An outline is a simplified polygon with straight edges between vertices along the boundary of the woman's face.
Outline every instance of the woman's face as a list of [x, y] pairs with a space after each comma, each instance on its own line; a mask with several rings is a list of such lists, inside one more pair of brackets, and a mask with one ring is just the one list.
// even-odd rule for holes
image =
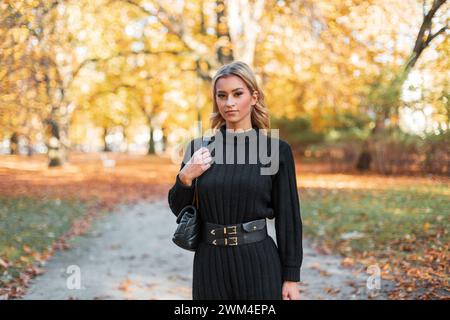
[[252, 105], [256, 104], [257, 100], [257, 92], [251, 93], [243, 80], [239, 77], [235, 75], [219, 78], [216, 83], [216, 90], [215, 97], [218, 108], [221, 115], [226, 121], [226, 127], [229, 129], [244, 129], [244, 130], [252, 128], [251, 119], [251, 113]]

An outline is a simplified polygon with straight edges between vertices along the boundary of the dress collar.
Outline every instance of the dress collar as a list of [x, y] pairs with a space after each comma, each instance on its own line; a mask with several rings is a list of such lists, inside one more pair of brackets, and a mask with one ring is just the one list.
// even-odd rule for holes
[[[226, 124], [222, 124], [224, 125], [220, 126], [219, 131], [223, 138], [226, 144], [241, 144], [243, 143], [248, 144], [249, 139], [244, 138], [247, 137], [255, 135], [258, 140], [258, 138], [259, 128], [255, 126], [252, 127], [252, 129], [246, 131], [240, 132], [235, 132], [226, 130]], [[236, 139], [234, 138], [237, 137]]]

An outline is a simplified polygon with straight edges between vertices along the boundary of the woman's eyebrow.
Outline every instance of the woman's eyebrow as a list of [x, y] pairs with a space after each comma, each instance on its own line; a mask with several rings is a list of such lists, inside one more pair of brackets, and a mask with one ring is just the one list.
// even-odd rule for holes
[[[218, 90], [218, 93], [226, 93], [226, 91], [222, 90]], [[242, 88], [235, 88], [237, 89], [233, 89], [232, 92], [237, 91], [235, 90], [244, 89]]]

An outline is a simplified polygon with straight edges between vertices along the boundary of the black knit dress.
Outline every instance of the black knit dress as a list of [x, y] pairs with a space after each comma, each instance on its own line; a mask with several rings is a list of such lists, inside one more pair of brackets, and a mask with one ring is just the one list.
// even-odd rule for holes
[[[295, 170], [295, 165], [291, 149], [288, 143], [279, 138], [279, 170], [273, 175], [262, 175], [259, 170], [263, 165], [258, 154], [256, 163], [249, 160], [249, 139], [239, 139], [238, 136], [249, 135], [250, 131], [261, 132], [255, 127], [249, 131], [238, 133], [227, 131], [224, 124], [214, 135], [221, 134], [225, 157], [227, 148], [234, 148], [245, 143], [245, 163], [241, 164], [237, 163], [237, 152], [234, 152], [234, 164], [215, 163], [199, 177], [197, 184], [199, 195], [199, 210], [202, 221], [224, 225], [236, 224], [262, 218], [275, 219], [276, 236], [278, 247], [270, 236], [260, 242], [224, 247], [201, 243], [194, 254], [192, 298], [195, 300], [204, 299], [235, 299], [239, 300], [256, 299], [280, 299], [283, 280], [299, 281], [303, 254], [302, 245], [302, 225]], [[192, 203], [194, 192], [194, 184], [190, 186], [183, 185], [177, 175], [175, 183], [168, 193], [168, 202], [173, 213], [177, 215], [184, 206]], [[180, 170], [201, 145], [192, 140], [187, 149]], [[209, 147], [214, 162], [216, 151]], [[270, 155], [270, 139], [275, 139], [268, 137], [268, 147]]]

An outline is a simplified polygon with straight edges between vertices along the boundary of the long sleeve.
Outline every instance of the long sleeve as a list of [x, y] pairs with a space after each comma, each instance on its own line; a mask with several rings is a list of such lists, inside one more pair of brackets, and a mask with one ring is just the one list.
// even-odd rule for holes
[[300, 205], [296, 179], [295, 164], [291, 148], [288, 143], [280, 140], [279, 148], [280, 152], [279, 159], [279, 168], [273, 179], [272, 192], [272, 206], [274, 210], [277, 244], [281, 260], [283, 271], [283, 281], [300, 281], [300, 270], [303, 258], [302, 235], [302, 223], [300, 209]]
[[[181, 209], [187, 205], [192, 204], [193, 199], [195, 190], [194, 183], [190, 186], [184, 185], [181, 181], [178, 172], [175, 183], [169, 191], [168, 194], [168, 199], [169, 207], [176, 217]], [[181, 165], [180, 170], [184, 167], [186, 163], [192, 156], [194, 152], [194, 140], [191, 140], [189, 144], [186, 149]]]

